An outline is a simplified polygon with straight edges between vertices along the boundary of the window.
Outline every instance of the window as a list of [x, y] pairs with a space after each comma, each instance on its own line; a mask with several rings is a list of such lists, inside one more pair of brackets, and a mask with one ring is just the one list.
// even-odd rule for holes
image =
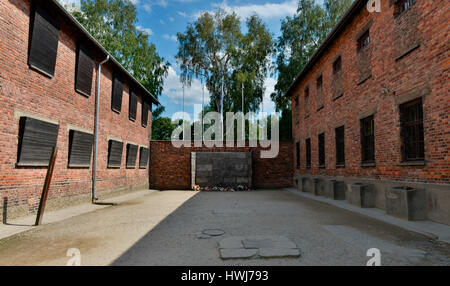
[[401, 134], [402, 144], [402, 153], [403, 161], [420, 161], [424, 160], [424, 136], [423, 119], [423, 115], [422, 98], [400, 105]]
[[131, 144], [127, 144], [126, 164], [127, 169], [128, 168], [133, 168], [133, 170], [136, 166], [136, 160], [137, 156], [138, 146]]
[[19, 124], [19, 138], [17, 164], [19, 166], [48, 166], [52, 153], [53, 147], [56, 147], [59, 127], [58, 125], [50, 123], [27, 117], [21, 117]]
[[121, 164], [122, 155], [123, 149], [123, 143], [118, 141], [113, 140], [109, 140], [108, 151], [108, 168], [120, 168]]
[[369, 30], [367, 30], [358, 40], [358, 51], [360, 51], [366, 47], [370, 44], [370, 37]]
[[300, 169], [300, 142], [297, 142], [296, 145], [296, 165], [297, 169]]
[[132, 91], [130, 92], [129, 105], [129, 119], [132, 121], [136, 121], [137, 105], [138, 98], [134, 91]]
[[91, 159], [93, 142], [93, 135], [91, 134], [78, 131], [74, 130], [70, 130], [69, 135], [69, 145], [68, 166], [75, 168], [86, 168], [90, 167], [91, 163]]
[[333, 66], [333, 74], [335, 74], [335, 75], [341, 72], [342, 68], [342, 63], [341, 56], [340, 56], [334, 61]]
[[316, 83], [317, 87], [317, 110], [319, 110], [324, 107], [324, 102], [322, 89], [323, 83], [323, 78], [321, 74], [317, 79]]
[[142, 103], [142, 125], [143, 127], [147, 127], [148, 121], [148, 117], [149, 107], [148, 103], [143, 100]]
[[305, 117], [309, 117], [309, 87], [305, 89]]
[[318, 135], [318, 147], [319, 153], [318, 151], [319, 158], [318, 156], [319, 163], [319, 167], [321, 168], [325, 168], [325, 135], [326, 134], [322, 133]]
[[395, 13], [397, 16], [410, 9], [416, 2], [416, 0], [398, 0], [396, 4], [395, 11]]
[[94, 61], [91, 53], [85, 45], [79, 44], [77, 52], [76, 76], [75, 83], [75, 90], [80, 93], [88, 97], [91, 95], [94, 64]]
[[345, 166], [345, 127], [343, 126], [335, 129], [336, 158], [336, 166], [341, 166], [339, 167]]
[[144, 147], [140, 147], [140, 151], [139, 166], [140, 169], [146, 169], [148, 164], [149, 156], [149, 149]]
[[306, 138], [306, 166], [308, 169], [311, 168], [311, 141], [309, 137], [307, 140]]
[[112, 92], [112, 110], [118, 113], [122, 112], [121, 111], [122, 102], [123, 88], [123, 82], [121, 78], [116, 74], [117, 75], [114, 75], [113, 85]]
[[370, 164], [375, 163], [375, 151], [374, 128], [374, 116], [370, 116], [361, 120], [361, 133], [362, 155], [362, 163], [368, 163]]
[[31, 38], [28, 62], [29, 66], [41, 72], [50, 77], [53, 77], [55, 70], [60, 26], [46, 11], [36, 4], [34, 7], [34, 15], [32, 19], [32, 25]]

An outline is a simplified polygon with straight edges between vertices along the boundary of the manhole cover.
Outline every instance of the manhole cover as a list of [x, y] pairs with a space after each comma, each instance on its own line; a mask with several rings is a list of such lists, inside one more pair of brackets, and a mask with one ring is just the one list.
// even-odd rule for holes
[[226, 233], [222, 230], [218, 229], [207, 229], [203, 231], [202, 230], [202, 234], [212, 236], [221, 236], [225, 234]]

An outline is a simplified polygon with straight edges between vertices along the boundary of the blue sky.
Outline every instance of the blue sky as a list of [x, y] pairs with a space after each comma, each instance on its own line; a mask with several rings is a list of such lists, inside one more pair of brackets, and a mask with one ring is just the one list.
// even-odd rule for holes
[[[182, 86], [179, 80], [179, 69], [175, 59], [177, 48], [176, 33], [185, 31], [187, 23], [195, 21], [196, 17], [204, 11], [214, 11], [221, 8], [227, 11], [234, 11], [243, 19], [254, 13], [260, 16], [267, 25], [274, 37], [279, 37], [281, 20], [287, 16], [292, 16], [297, 10], [297, 0], [225, 0], [208, 1], [196, 0], [132, 0], [138, 11], [138, 28], [148, 32], [151, 42], [155, 44], [159, 54], [171, 64], [168, 77], [165, 82], [163, 95], [158, 99], [167, 108], [163, 116], [171, 117], [176, 112], [182, 111]], [[193, 115], [193, 105], [202, 103], [202, 87], [200, 81], [194, 80], [192, 87], [185, 87], [185, 111]], [[266, 82], [266, 95], [264, 99], [264, 111], [269, 112], [274, 111], [274, 105], [269, 96], [277, 80], [268, 75]], [[209, 102], [209, 96], [206, 90], [205, 102]], [[64, 2], [72, 2], [78, 0], [60, 0]]]

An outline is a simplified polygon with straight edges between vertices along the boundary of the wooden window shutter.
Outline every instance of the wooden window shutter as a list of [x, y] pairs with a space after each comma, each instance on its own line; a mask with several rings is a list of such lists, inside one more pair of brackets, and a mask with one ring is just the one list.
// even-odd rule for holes
[[133, 121], [136, 121], [137, 108], [137, 104], [138, 98], [134, 91], [132, 91], [130, 92], [129, 109], [129, 119]]
[[31, 39], [28, 62], [29, 66], [38, 70], [48, 76], [53, 77], [55, 70], [60, 28], [59, 23], [52, 19], [50, 15], [38, 5], [34, 5], [34, 15], [32, 19], [32, 26]]
[[80, 93], [84, 95], [89, 97], [91, 95], [93, 75], [94, 66], [94, 62], [92, 54], [84, 44], [78, 44], [77, 58], [76, 75], [75, 86], [75, 90]]
[[140, 150], [139, 167], [139, 168], [144, 169], [146, 169], [148, 164], [149, 156], [149, 149], [144, 147], [141, 147]]
[[52, 152], [52, 148], [56, 146], [59, 127], [58, 125], [50, 123], [27, 117], [20, 117], [19, 143], [17, 165], [20, 166], [48, 166]]
[[142, 125], [143, 127], [147, 127], [148, 121], [148, 115], [149, 107], [148, 103], [143, 100], [142, 103]]
[[90, 167], [91, 163], [92, 150], [93, 146], [93, 139], [94, 139], [92, 134], [82, 132], [74, 130], [70, 130], [69, 137], [69, 159], [68, 166], [75, 168], [81, 168]]
[[122, 105], [123, 85], [123, 81], [118, 74], [114, 75], [113, 85], [112, 92], [112, 110], [120, 114]]
[[133, 168], [133, 170], [136, 166], [136, 162], [137, 156], [138, 146], [131, 144], [127, 144], [127, 150], [126, 163], [126, 167], [129, 168]]
[[109, 140], [108, 153], [108, 168], [120, 168], [121, 164], [122, 155], [123, 149], [123, 143], [118, 141], [113, 140]]

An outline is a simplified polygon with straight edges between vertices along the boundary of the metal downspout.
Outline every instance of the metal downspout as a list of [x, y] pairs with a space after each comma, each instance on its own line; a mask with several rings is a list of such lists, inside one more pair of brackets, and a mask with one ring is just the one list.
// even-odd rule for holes
[[107, 55], [106, 59], [98, 64], [97, 81], [97, 85], [95, 105], [96, 106], [95, 113], [95, 122], [94, 135], [95, 139], [94, 150], [93, 169], [92, 190], [92, 203], [95, 203], [98, 199], [97, 194], [96, 196], [97, 170], [98, 153], [99, 123], [99, 107], [100, 95], [101, 77], [101, 73], [102, 65], [106, 63], [110, 58], [110, 57], [111, 56]]

